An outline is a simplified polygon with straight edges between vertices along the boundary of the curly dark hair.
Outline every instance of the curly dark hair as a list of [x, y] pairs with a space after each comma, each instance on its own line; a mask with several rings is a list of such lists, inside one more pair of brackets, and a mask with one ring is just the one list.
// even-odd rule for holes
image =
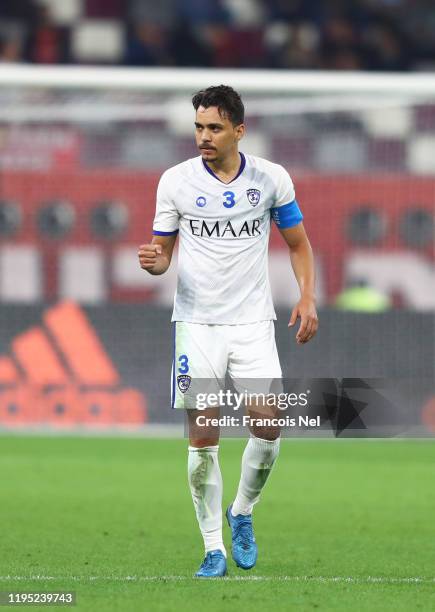
[[244, 106], [239, 93], [229, 86], [223, 85], [212, 86], [198, 92], [193, 96], [192, 101], [193, 106], [196, 111], [200, 105], [206, 108], [213, 106], [217, 107], [220, 114], [227, 117], [234, 126], [241, 125], [244, 121]]

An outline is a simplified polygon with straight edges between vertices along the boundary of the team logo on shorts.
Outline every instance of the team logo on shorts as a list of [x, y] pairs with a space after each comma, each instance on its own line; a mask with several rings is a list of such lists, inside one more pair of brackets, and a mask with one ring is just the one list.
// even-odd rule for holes
[[191, 377], [188, 375], [179, 375], [177, 378], [177, 382], [179, 390], [184, 394], [189, 388], [191, 383]]
[[251, 188], [246, 191], [246, 192], [249, 203], [254, 207], [259, 203], [260, 199], [261, 193], [258, 189]]

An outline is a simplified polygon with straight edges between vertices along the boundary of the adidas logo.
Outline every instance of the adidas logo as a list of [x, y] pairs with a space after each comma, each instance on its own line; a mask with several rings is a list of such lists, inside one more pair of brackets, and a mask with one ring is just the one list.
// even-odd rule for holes
[[0, 356], [0, 426], [38, 426], [45, 425], [59, 427], [86, 426], [140, 426], [147, 421], [146, 401], [142, 393], [135, 389], [123, 387], [120, 376], [83, 310], [74, 302], [63, 302], [45, 311], [42, 324], [28, 329], [12, 340], [10, 356]]

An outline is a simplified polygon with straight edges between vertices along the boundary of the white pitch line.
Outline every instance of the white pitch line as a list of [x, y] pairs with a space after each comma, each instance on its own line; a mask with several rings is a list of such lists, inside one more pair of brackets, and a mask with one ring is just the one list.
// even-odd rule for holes
[[[221, 580], [238, 582], [242, 581], [299, 582], [340, 583], [369, 584], [435, 584], [435, 578], [413, 577], [393, 577], [377, 576], [355, 577], [338, 576], [334, 577], [324, 576], [226, 576]], [[12, 575], [8, 576], [0, 576], [0, 581], [90, 581], [88, 582], [99, 581], [134, 582], [155, 582], [178, 581], [192, 580], [194, 576], [178, 575], [120, 576], [55, 576], [35, 575], [23, 576]]]

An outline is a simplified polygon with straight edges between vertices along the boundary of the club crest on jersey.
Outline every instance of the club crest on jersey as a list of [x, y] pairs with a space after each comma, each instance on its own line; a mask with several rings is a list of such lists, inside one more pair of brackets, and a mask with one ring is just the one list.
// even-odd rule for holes
[[196, 204], [197, 206], [202, 208], [203, 207], [206, 205], [206, 198], [202, 196], [199, 196], [196, 201]]
[[254, 207], [257, 206], [260, 200], [261, 192], [257, 189], [253, 188], [249, 188], [246, 192], [249, 203]]
[[191, 377], [188, 375], [179, 375], [177, 378], [177, 382], [179, 390], [184, 394], [189, 388], [191, 383]]

